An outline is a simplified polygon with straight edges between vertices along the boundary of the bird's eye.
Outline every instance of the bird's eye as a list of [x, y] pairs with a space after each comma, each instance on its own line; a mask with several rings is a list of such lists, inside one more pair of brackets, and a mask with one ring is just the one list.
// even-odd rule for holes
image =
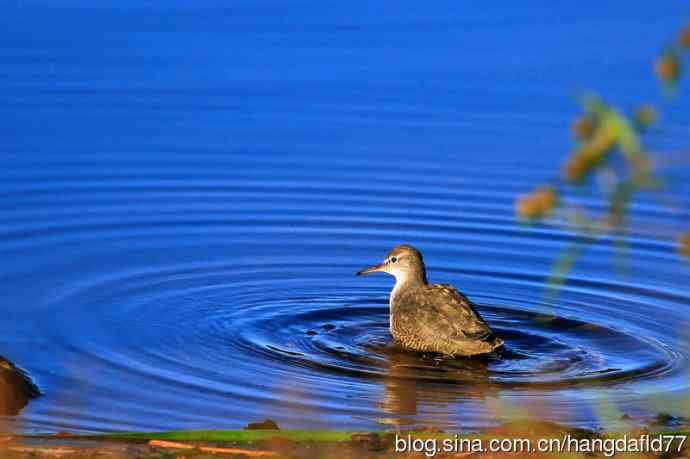
[[397, 262], [397, 258], [395, 257], [393, 257], [389, 260], [393, 263], [396, 263]]

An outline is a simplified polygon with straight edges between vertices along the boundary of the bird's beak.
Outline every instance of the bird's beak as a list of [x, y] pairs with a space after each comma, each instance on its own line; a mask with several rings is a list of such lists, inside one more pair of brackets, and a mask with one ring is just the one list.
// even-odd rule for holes
[[364, 269], [356, 273], [357, 276], [359, 276], [367, 274], [374, 272], [380, 272], [385, 271], [385, 263], [381, 263]]

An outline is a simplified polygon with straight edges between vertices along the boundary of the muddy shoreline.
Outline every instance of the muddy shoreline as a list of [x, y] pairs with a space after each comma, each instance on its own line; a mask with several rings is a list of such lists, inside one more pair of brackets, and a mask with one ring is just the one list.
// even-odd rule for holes
[[[415, 450], [409, 441], [415, 439], [418, 447], [423, 442], [440, 445], [442, 441], [454, 438], [467, 446], [473, 443], [488, 445], [490, 440], [523, 439], [537, 443], [540, 439], [569, 438], [582, 444], [603, 444], [605, 439], [612, 443], [623, 438], [639, 438], [674, 437], [678, 440], [690, 436], [690, 430], [687, 425], [664, 429], [641, 428], [628, 432], [599, 432], [548, 423], [515, 422], [481, 432], [463, 433], [430, 431], [420, 432], [364, 432], [257, 430], [124, 434], [81, 436], [66, 434], [27, 436], [0, 435], [0, 453], [2, 458], [13, 459], [36, 458], [82, 458], [101, 457], [119, 459], [259, 457], [313, 458], [336, 457], [343, 459], [355, 458], [432, 457], [429, 450]], [[492, 457], [567, 456], [572, 458], [611, 457], [610, 451], [537, 452], [533, 451], [477, 451], [457, 450], [451, 451], [436, 451], [433, 457]], [[690, 450], [684, 441], [675, 441], [662, 451], [655, 451], [646, 446], [646, 450], [634, 453], [613, 452], [615, 456], [639, 457], [690, 458]], [[218, 440], [218, 438], [233, 438], [236, 440]]]

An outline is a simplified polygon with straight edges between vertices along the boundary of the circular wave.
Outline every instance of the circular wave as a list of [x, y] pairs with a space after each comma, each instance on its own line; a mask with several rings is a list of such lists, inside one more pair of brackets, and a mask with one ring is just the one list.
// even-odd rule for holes
[[[276, 261], [250, 264], [204, 264], [143, 270], [98, 278], [67, 289], [54, 298], [48, 331], [52, 344], [76, 356], [79, 364], [91, 368], [94, 380], [88, 382], [101, 403], [113, 401], [108, 395], [112, 381], [102, 376], [103, 369], [118, 378], [118, 388], [126, 394], [119, 403], [142, 399], [139, 384], [146, 384], [153, 393], [176, 393], [206, 408], [201, 418], [213, 425], [214, 410], [207, 407], [232, 400], [248, 419], [258, 407], [277, 402], [285, 416], [303, 411], [372, 419], [370, 403], [353, 403], [351, 397], [359, 391], [379, 386], [385, 390], [378, 403], [390, 417], [411, 416], [415, 422], [426, 419], [422, 403], [455, 403], [509, 394], [538, 394], [558, 400], [563, 408], [576, 402], [558, 394], [577, 389], [579, 400], [598, 397], [596, 388], [603, 387], [650, 391], [645, 381], [654, 381], [654, 391], [666, 384], [668, 389], [677, 389], [682, 356], [657, 339], [639, 334], [623, 320], [611, 320], [589, 305], [590, 320], [582, 320], [559, 314], [560, 306], [522, 299], [510, 305], [504, 298], [478, 297], [478, 308], [506, 344], [503, 354], [491, 358], [449, 359], [404, 351], [393, 344], [388, 329], [387, 288], [359, 279], [339, 285], [328, 282], [346, 277], [340, 272], [323, 277], [330, 264], [322, 262], [284, 264]], [[582, 294], [576, 284], [573, 297], [565, 287], [563, 309], [583, 307], [591, 298]], [[483, 281], [510, 284], [511, 279], [482, 272]], [[605, 308], [611, 299], [600, 293], [600, 306]], [[72, 375], [65, 384], [79, 386]], [[79, 333], [74, 333], [73, 323], [80, 322]], [[175, 419], [166, 406], [157, 407]], [[511, 280], [524, 286], [519, 276]]]
[[[233, 171], [249, 170], [245, 159], [223, 161], [229, 172], [200, 167], [185, 175], [183, 163], [171, 165], [167, 175], [137, 170], [110, 174], [16, 174], [7, 187], [14, 206], [3, 213], [1, 229], [12, 268], [6, 275], [12, 298], [19, 298], [31, 307], [11, 309], [16, 319], [3, 335], [20, 350], [27, 334], [40, 338], [42, 353], [25, 356], [47, 395], [27, 408], [22, 419], [38, 430], [158, 430], [184, 428], [228, 428], [267, 416], [293, 427], [369, 428], [375, 422], [439, 423], [448, 426], [482, 426], [490, 422], [497, 400], [517, 405], [546, 399], [552, 408], [540, 417], [590, 426], [597, 421], [596, 406], [602, 399], [633, 410], [662, 395], [687, 391], [685, 350], [688, 338], [678, 331], [689, 299], [676, 268], [671, 244], [639, 234], [631, 234], [632, 275], [624, 278], [611, 272], [609, 240], [595, 245], [578, 263], [556, 298], [542, 295], [544, 283], [554, 258], [574, 239], [569, 232], [540, 226], [519, 226], [512, 220], [512, 200], [523, 186], [501, 171], [483, 176], [449, 174], [441, 180], [427, 178], [428, 168], [403, 167], [395, 178], [379, 180], [378, 162], [366, 173], [344, 172], [337, 187], [318, 164], [300, 170], [276, 166], [247, 177]], [[445, 360], [396, 348], [388, 331], [388, 295], [392, 282], [384, 276], [358, 280], [353, 273], [381, 257], [391, 245], [410, 241], [424, 251], [432, 281], [452, 283], [477, 303], [481, 313], [507, 344], [502, 354], [493, 358]], [[644, 205], [635, 214], [651, 219], [669, 219], [669, 212]]]

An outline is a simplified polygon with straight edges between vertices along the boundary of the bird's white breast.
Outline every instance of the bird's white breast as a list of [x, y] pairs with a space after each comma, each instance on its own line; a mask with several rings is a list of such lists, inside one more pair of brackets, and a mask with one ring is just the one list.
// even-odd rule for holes
[[400, 293], [402, 282], [397, 281], [395, 285], [390, 294], [389, 299], [389, 327], [392, 334], [393, 331], [393, 309], [397, 294]]

